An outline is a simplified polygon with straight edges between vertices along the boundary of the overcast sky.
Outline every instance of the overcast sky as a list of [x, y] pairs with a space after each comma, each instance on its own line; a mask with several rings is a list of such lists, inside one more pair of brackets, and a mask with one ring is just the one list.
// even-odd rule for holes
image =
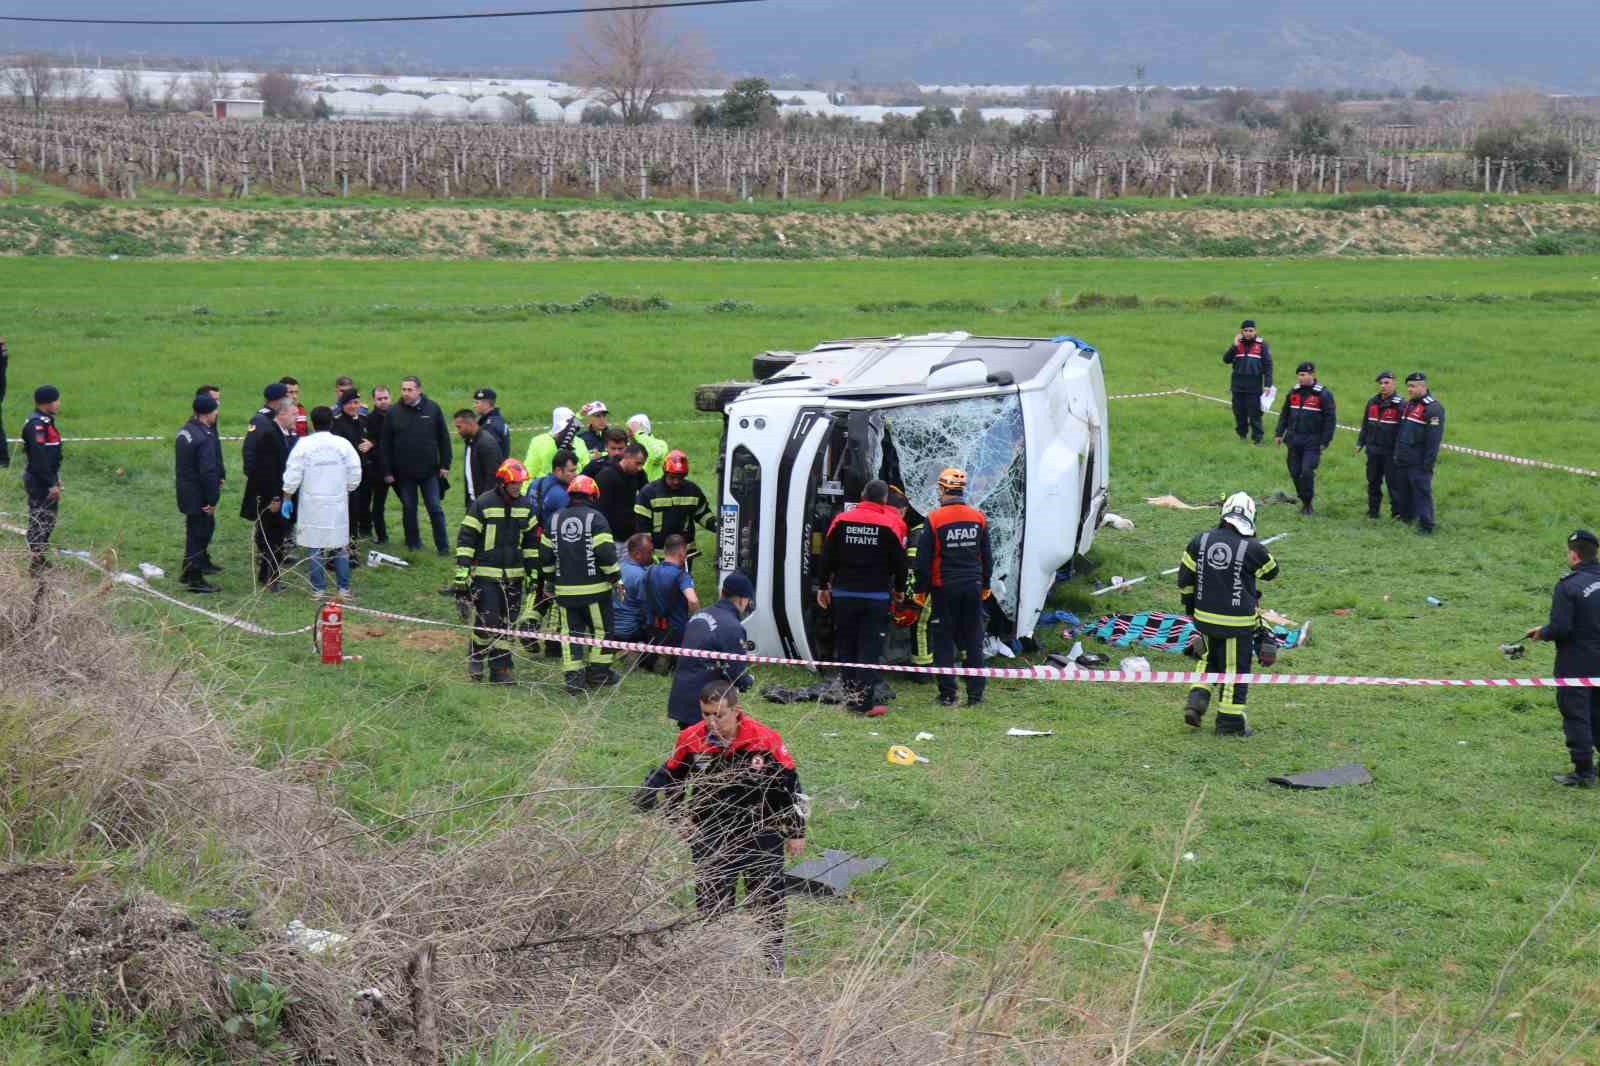
[[[672, 13], [675, 24], [700, 30], [726, 73], [884, 81], [1038, 83], [1126, 82], [1135, 63], [1146, 64], [1151, 79], [1168, 83], [1354, 85], [1435, 83], [1475, 86], [1515, 83], [1566, 91], [1600, 91], [1594, 58], [1600, 35], [1594, 0], [1529, 0], [1517, 4], [1480, 0], [1233, 0], [1128, 0], [1115, 4], [1044, 0], [767, 0], [759, 3]], [[263, 57], [318, 63], [330, 70], [366, 67], [381, 59], [484, 69], [502, 66], [556, 71], [579, 20], [569, 16], [450, 24], [289, 29], [146, 29], [0, 25], [0, 50], [37, 47]], [[0, 14], [184, 18], [275, 17], [436, 13], [564, 6], [556, 0], [171, 0], [0, 0]]]

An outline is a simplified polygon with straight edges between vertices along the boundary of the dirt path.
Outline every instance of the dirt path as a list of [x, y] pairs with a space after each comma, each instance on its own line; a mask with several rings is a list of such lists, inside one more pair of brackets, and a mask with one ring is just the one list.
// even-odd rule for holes
[[103, 204], [21, 205], [0, 203], [0, 254], [200, 258], [261, 257], [539, 259], [564, 256], [786, 258], [1004, 255], [1008, 256], [1203, 257], [1557, 254], [1600, 251], [1600, 202], [1399, 208], [1119, 211], [1027, 210], [866, 214], [799, 212], [780, 214], [594, 210], [552, 211], [483, 207], [238, 209], [206, 206], [171, 208]]

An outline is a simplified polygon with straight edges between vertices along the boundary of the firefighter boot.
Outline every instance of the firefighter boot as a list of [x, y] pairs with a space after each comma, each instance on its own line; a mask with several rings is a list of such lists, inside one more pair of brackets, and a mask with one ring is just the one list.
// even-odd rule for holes
[[1190, 690], [1186, 698], [1184, 714], [1184, 720], [1187, 725], [1197, 728], [1201, 725], [1203, 717], [1209, 705], [1211, 695], [1209, 689], [1198, 687]]
[[1229, 713], [1219, 711], [1217, 715], [1214, 728], [1215, 734], [1219, 736], [1248, 737], [1254, 735], [1254, 731], [1249, 728], [1244, 713]]
[[484, 677], [484, 662], [481, 657], [469, 650], [467, 666], [468, 679], [473, 682], [482, 682]]
[[573, 695], [583, 695], [589, 690], [585, 680], [584, 670], [575, 670], [564, 673], [564, 687], [566, 692]]
[[590, 666], [586, 668], [585, 680], [590, 688], [609, 687], [619, 685], [622, 681], [622, 676], [615, 670], [608, 666]]
[[500, 685], [510, 685], [515, 684], [511, 664], [496, 662], [491, 664], [489, 679], [489, 684]]

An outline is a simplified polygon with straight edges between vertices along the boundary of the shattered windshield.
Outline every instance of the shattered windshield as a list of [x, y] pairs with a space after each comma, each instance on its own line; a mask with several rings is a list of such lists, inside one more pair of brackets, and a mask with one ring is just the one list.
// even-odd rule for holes
[[986, 515], [994, 558], [993, 591], [1009, 618], [1016, 618], [1024, 518], [1026, 473], [1023, 414], [1020, 397], [1015, 393], [1003, 396], [970, 398], [884, 409], [886, 438], [898, 462], [900, 480], [914, 509], [924, 516], [938, 505], [937, 478], [946, 467], [964, 468], [968, 475], [967, 501]]

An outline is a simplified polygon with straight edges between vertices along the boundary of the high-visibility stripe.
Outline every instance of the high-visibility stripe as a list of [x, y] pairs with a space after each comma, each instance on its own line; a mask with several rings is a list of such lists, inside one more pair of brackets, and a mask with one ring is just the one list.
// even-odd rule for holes
[[634, 512], [637, 516], [642, 517], [647, 519], [652, 517], [652, 509], [644, 504], [636, 503], [634, 508]]
[[613, 564], [600, 567], [600, 573], [606, 575], [620, 575], [620, 564]]
[[483, 523], [479, 518], [469, 513], [462, 518], [462, 526], [481, 532], [483, 528]]
[[558, 582], [555, 586], [555, 595], [560, 596], [577, 596], [601, 594], [610, 592], [612, 586], [610, 582], [603, 582], [580, 585], [571, 585]]
[[484, 519], [503, 519], [507, 516], [504, 507], [487, 507], [482, 509], [481, 514]]
[[476, 553], [474, 548], [469, 545], [461, 545], [456, 548], [456, 558], [470, 561], [474, 558]]
[[1196, 562], [1186, 549], [1183, 553], [1180, 561], [1182, 566], [1186, 567], [1191, 570], [1198, 570]]
[[506, 568], [482, 566], [474, 566], [471, 571], [474, 577], [490, 579], [524, 579], [527, 575], [525, 568], [519, 567]]
[[709, 506], [701, 497], [695, 496], [688, 497], [655, 497], [650, 499], [650, 506], [657, 510], [661, 510], [682, 507], [691, 507], [698, 508], [703, 505]]
[[[605, 629], [603, 611], [598, 603], [590, 603], [589, 608], [591, 625], [593, 633], [596, 639], [603, 640], [607, 639], [608, 635]], [[611, 651], [601, 646], [596, 646], [589, 649], [587, 659], [589, 663], [597, 665], [609, 665], [613, 660], [613, 655]]]
[[600, 533], [592, 536], [591, 543], [591, 547], [598, 547], [602, 545], [615, 543], [612, 533]]
[[496, 524], [489, 524], [484, 531], [484, 540], [482, 548], [483, 553], [487, 553], [493, 550], [496, 544], [499, 526]]
[[1206, 611], [1196, 610], [1194, 616], [1196, 621], [1203, 622], [1214, 625], [1233, 628], [1248, 628], [1253, 629], [1257, 620], [1257, 615], [1226, 615]]
[[1268, 560], [1263, 565], [1257, 573], [1257, 578], [1264, 578], [1278, 569], [1278, 565], [1273, 557], [1269, 554]]

